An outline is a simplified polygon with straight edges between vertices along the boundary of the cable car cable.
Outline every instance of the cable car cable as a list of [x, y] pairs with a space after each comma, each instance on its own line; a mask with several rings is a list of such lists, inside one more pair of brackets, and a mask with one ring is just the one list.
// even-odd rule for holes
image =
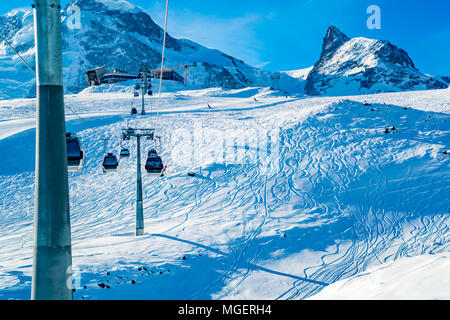
[[35, 74], [36, 74], [36, 72], [26, 61], [16, 50], [5, 37], [2, 41], [4, 41], [14, 52], [23, 62], [28, 68], [29, 69]]
[[165, 54], [166, 38], [167, 32], [168, 14], [169, 4], [169, 0], [166, 0], [165, 22], [164, 31], [163, 45], [162, 49], [162, 53], [161, 68], [160, 73], [159, 86], [158, 91], [159, 89], [158, 96], [157, 109], [157, 113], [155, 123], [155, 135], [158, 128], [159, 120], [160, 101], [161, 97], [161, 91], [163, 74], [164, 64]]
[[[4, 39], [0, 41], [0, 42], [4, 41], [14, 52], [21, 60], [34, 75], [36, 76], [36, 72], [26, 61], [22, 56], [10, 43], [10, 42], [5, 39]], [[82, 117], [81, 117], [71, 108], [64, 103], [64, 106], [68, 108], [72, 113], [80, 119], [80, 120], [85, 121]]]

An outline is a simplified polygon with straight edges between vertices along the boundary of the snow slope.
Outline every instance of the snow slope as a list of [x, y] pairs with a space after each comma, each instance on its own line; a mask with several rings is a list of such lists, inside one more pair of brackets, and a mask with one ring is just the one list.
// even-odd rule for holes
[[353, 300], [364, 299], [407, 299], [416, 300], [423, 299], [432, 300], [437, 299], [446, 300], [450, 300], [450, 277], [441, 277], [450, 271], [450, 257], [448, 252], [437, 255], [426, 255], [409, 258], [403, 258], [395, 262], [391, 262], [345, 280], [338, 281], [311, 298], [317, 300], [349, 299]]
[[[164, 140], [159, 150], [168, 166], [168, 175], [163, 178], [144, 177], [144, 213], [146, 234], [139, 238], [134, 237], [135, 203], [135, 162], [134, 141], [126, 142], [132, 151], [130, 159], [121, 159], [118, 173], [104, 174], [101, 169], [104, 135], [112, 138], [108, 148], [118, 153], [120, 129], [129, 125], [155, 125], [156, 97], [149, 98], [146, 117], [132, 118], [129, 114], [131, 106], [139, 106], [139, 101], [126, 92], [90, 92], [66, 96], [66, 104], [87, 119], [71, 118], [66, 129], [79, 135], [88, 157], [81, 173], [69, 173], [76, 299], [303, 299], [313, 296], [332, 284], [406, 257], [447, 254], [450, 248], [450, 220], [448, 195], [450, 191], [450, 157], [442, 152], [450, 150], [450, 90], [408, 92], [350, 97], [297, 98], [281, 96], [267, 88], [250, 88], [231, 90], [211, 89], [165, 92], [162, 96], [158, 129]], [[16, 121], [22, 118], [32, 119], [35, 114], [34, 99], [0, 100], [0, 124], [5, 128], [0, 141], [0, 152], [5, 155], [0, 162], [0, 299], [28, 299], [30, 292], [33, 233], [33, 203], [35, 130]], [[148, 141], [143, 146], [144, 153], [154, 145]], [[195, 171], [196, 177], [186, 176], [187, 171]]]

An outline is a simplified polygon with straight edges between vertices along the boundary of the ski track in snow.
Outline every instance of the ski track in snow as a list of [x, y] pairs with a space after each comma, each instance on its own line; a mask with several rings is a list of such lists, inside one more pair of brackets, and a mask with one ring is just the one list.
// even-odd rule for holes
[[[130, 159], [121, 159], [118, 173], [104, 174], [101, 169], [104, 135], [112, 137], [108, 148], [118, 153], [120, 129], [129, 124], [149, 125], [154, 122], [150, 116], [136, 119], [127, 116], [130, 99], [97, 96], [82, 97], [80, 111], [87, 112], [89, 105], [102, 105], [95, 111], [122, 113], [68, 122], [68, 130], [78, 133], [88, 155], [82, 173], [69, 173], [70, 185], [74, 266], [81, 270], [83, 287], [74, 294], [77, 299], [112, 299], [117, 298], [180, 299], [304, 299], [320, 291], [324, 286], [360, 273], [370, 267], [407, 256], [449, 251], [449, 231], [450, 158], [441, 152], [450, 149], [450, 116], [444, 107], [444, 113], [412, 109], [410, 105], [420, 94], [375, 95], [365, 97], [293, 99], [273, 96], [264, 91], [253, 100], [253, 95], [210, 95], [206, 89], [204, 93], [186, 92], [183, 101], [168, 94], [162, 102], [161, 133], [165, 140], [160, 150], [169, 167], [166, 178], [144, 178], [145, 237], [134, 238], [135, 182], [134, 140], [125, 142], [132, 152]], [[9, 157], [3, 158], [0, 175], [0, 298], [29, 298], [33, 236], [34, 149], [35, 131], [28, 128], [24, 131], [0, 140], [0, 150]], [[168, 138], [174, 128], [191, 128], [197, 120], [206, 126], [225, 131], [232, 136], [237, 128], [280, 129], [280, 153], [268, 156], [260, 150], [238, 145], [234, 149], [245, 154], [247, 163], [226, 164], [196, 159], [188, 166], [172, 155], [175, 147]], [[32, 116], [32, 102], [21, 102], [20, 113]], [[206, 154], [211, 154], [209, 141], [196, 146]], [[144, 273], [135, 269], [142, 266], [164, 274]], [[111, 281], [111, 290], [101, 289], [96, 283]], [[384, 104], [383, 99], [391, 100], [398, 96], [399, 105]], [[151, 146], [151, 142], [144, 142], [143, 157]], [[396, 126], [395, 132], [384, 134], [384, 128]], [[196, 177], [186, 177], [186, 171], [196, 171]], [[77, 97], [71, 97], [69, 101], [76, 107]], [[208, 112], [206, 103], [210, 103], [215, 110]], [[373, 104], [365, 106], [361, 103], [368, 100]], [[313, 253], [309, 260], [305, 258], [307, 252]], [[130, 285], [131, 278], [139, 282]]]

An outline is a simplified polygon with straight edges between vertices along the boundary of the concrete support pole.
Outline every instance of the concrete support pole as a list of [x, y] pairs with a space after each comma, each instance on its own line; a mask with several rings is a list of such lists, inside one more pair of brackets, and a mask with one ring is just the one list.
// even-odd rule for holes
[[72, 300], [71, 265], [72, 267], [70, 216], [65, 125], [62, 71], [61, 18], [60, 0], [34, 0], [34, 19], [36, 52], [37, 92], [36, 157], [34, 243], [31, 298], [38, 300]]
[[142, 184], [141, 161], [141, 151], [140, 140], [141, 136], [137, 134], [137, 187], [136, 210], [136, 236], [142, 236], [144, 233], [144, 228], [143, 207], [143, 191]]

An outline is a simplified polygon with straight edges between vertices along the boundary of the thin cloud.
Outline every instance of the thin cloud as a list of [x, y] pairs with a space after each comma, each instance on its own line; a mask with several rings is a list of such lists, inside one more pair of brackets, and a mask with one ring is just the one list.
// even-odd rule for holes
[[261, 69], [265, 67], [271, 63], [271, 61], [265, 61], [267, 62], [263, 62], [257, 65], [255, 65], [256, 67]]

